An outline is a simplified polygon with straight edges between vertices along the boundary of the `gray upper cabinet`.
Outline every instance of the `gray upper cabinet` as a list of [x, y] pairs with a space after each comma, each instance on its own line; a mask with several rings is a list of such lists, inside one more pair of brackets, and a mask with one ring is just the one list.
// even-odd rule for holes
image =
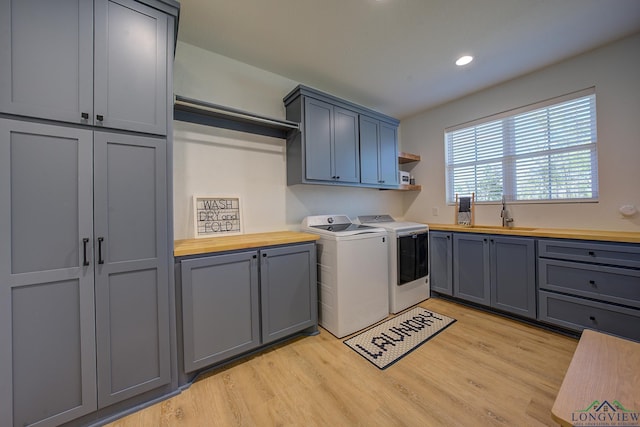
[[341, 182], [357, 183], [360, 177], [359, 160], [359, 145], [358, 140], [359, 130], [357, 113], [340, 107], [334, 107], [334, 118], [333, 133], [334, 137], [333, 152], [334, 176], [336, 181]]
[[4, 119], [0, 119], [0, 340], [0, 375], [3, 379], [0, 389], [0, 426], [58, 425], [96, 410], [96, 353], [95, 344], [93, 226], [92, 216], [93, 206], [92, 171], [93, 156], [91, 131]]
[[305, 179], [314, 180], [322, 180], [329, 181], [334, 179], [335, 175], [332, 159], [333, 129], [334, 125], [333, 114], [333, 106], [327, 103], [311, 99], [306, 99], [304, 106], [306, 148], [305, 153]]
[[52, 2], [44, 2], [37, 0], [0, 0], [0, 89], [0, 108], [2, 112], [76, 123], [82, 123], [82, 112], [87, 114], [87, 122], [93, 119], [93, 1], [64, 0]]
[[63, 0], [52, 2], [33, 0], [0, 0], [0, 111], [4, 113], [157, 134], [166, 135], [167, 96], [167, 14], [132, 0], [101, 0], [89, 1]]
[[167, 28], [167, 15], [159, 11], [132, 0], [95, 0], [95, 25], [94, 58], [95, 63], [94, 102], [95, 124], [107, 127], [164, 135], [167, 131], [167, 55], [168, 51]]
[[367, 116], [360, 115], [360, 158], [361, 182], [365, 184], [371, 184], [383, 187], [398, 187], [398, 179], [397, 142], [397, 127]]
[[305, 159], [306, 179], [313, 180], [352, 182], [359, 182], [358, 145], [358, 129], [357, 114], [352, 112], [312, 98], [306, 98], [304, 115], [306, 146]]
[[380, 176], [383, 184], [387, 186], [395, 187], [399, 184], [398, 169], [398, 148], [397, 125], [392, 125], [382, 121], [380, 123], [380, 139], [379, 152]]
[[397, 126], [399, 122], [395, 119], [316, 90], [300, 85], [284, 98], [287, 120], [301, 123], [300, 131], [291, 131], [287, 138], [287, 185], [302, 184], [317, 184], [355, 186], [382, 188], [398, 188]]

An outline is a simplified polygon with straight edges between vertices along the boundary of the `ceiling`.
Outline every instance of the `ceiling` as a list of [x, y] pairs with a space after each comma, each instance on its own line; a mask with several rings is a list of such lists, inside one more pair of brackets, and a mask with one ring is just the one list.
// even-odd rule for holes
[[[401, 119], [421, 111], [525, 74], [640, 31], [640, 0], [181, 0], [179, 40], [274, 73]], [[455, 59], [465, 53], [476, 58], [470, 65], [455, 67]]]

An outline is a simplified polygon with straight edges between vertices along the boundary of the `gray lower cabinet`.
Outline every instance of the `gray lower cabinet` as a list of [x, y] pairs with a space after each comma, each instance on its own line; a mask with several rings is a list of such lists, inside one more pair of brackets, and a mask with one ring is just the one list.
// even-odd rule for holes
[[134, 0], [97, 0], [91, 1], [61, 0], [53, 2], [34, 0], [0, 0], [0, 27], [4, 33], [0, 40], [0, 111], [4, 113], [164, 135], [167, 131], [167, 41], [168, 18], [165, 13]]
[[489, 240], [488, 236], [484, 235], [468, 233], [453, 233], [453, 296], [480, 304], [490, 306], [490, 261]]
[[209, 256], [181, 261], [181, 274], [184, 368], [184, 372], [192, 372], [253, 349], [260, 345], [260, 337], [259, 306], [260, 302], [257, 251]]
[[429, 231], [430, 244], [429, 248], [430, 258], [430, 286], [432, 291], [451, 296], [453, 295], [453, 255], [452, 251], [453, 241], [451, 232], [433, 231]]
[[535, 246], [533, 238], [511, 237], [465, 233], [453, 233], [453, 296], [511, 313], [530, 318], [536, 318], [536, 293]]
[[640, 341], [640, 245], [635, 244], [545, 239], [540, 239], [538, 243], [538, 258], [539, 320], [573, 330], [580, 331], [585, 328], [611, 333]]
[[262, 343], [266, 344], [279, 340], [299, 331], [317, 326], [317, 284], [316, 280], [317, 268], [316, 247], [315, 243], [260, 249], [260, 256], [261, 324]]
[[307, 243], [265, 248], [221, 254], [211, 254], [180, 260], [180, 285], [181, 299], [184, 372], [189, 373], [208, 367], [307, 329], [317, 328], [316, 245]]
[[382, 188], [387, 186], [391, 188], [398, 186], [397, 135], [397, 126], [390, 125], [381, 120], [370, 117], [364, 115], [360, 115], [359, 125], [360, 127], [360, 168], [361, 172], [360, 181], [363, 183], [376, 185]]
[[0, 392], [0, 424], [10, 426], [40, 425], [47, 426], [59, 425], [170, 381], [167, 254], [166, 165], [164, 139], [115, 134], [0, 118], [0, 342], [0, 377], [4, 378]]

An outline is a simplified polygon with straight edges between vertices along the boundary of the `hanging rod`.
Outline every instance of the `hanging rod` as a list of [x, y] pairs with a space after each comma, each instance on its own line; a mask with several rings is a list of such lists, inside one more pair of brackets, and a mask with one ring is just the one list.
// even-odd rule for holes
[[268, 136], [286, 139], [288, 133], [299, 129], [299, 123], [260, 115], [229, 107], [203, 101], [178, 95], [174, 95], [174, 119], [180, 121], [195, 123], [209, 126], [235, 130]]

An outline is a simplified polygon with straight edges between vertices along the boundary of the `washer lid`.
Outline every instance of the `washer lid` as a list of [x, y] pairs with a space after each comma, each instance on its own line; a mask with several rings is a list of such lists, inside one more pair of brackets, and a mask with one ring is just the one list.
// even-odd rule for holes
[[303, 219], [302, 228], [308, 231], [331, 235], [342, 235], [340, 236], [363, 234], [367, 233], [386, 232], [384, 228], [377, 227], [352, 223], [348, 216], [344, 215], [320, 215], [316, 216], [309, 216]]
[[308, 216], [303, 219], [302, 226], [305, 227], [312, 227], [326, 225], [348, 224], [352, 224], [352, 222], [347, 215], [340, 214], [338, 215], [324, 215]]
[[358, 222], [362, 224], [369, 223], [378, 223], [395, 222], [395, 220], [391, 216], [387, 214], [382, 214], [384, 215], [366, 215], [358, 216], [357, 218]]

